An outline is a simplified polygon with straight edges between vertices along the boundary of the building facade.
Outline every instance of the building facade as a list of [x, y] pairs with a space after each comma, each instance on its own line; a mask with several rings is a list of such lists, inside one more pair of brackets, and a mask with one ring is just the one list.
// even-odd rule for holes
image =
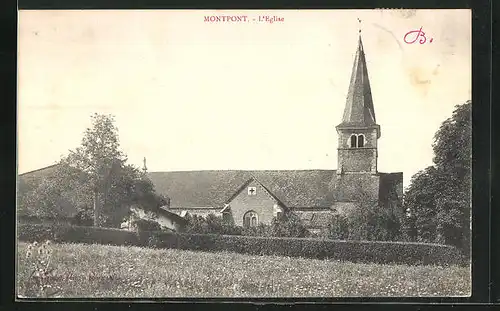
[[155, 212], [147, 211], [139, 206], [134, 206], [130, 208], [131, 212], [129, 218], [121, 224], [121, 229], [131, 230], [131, 231], [139, 229], [134, 225], [134, 221], [140, 219], [153, 221], [157, 222], [160, 226], [162, 230], [168, 230], [174, 232], [183, 232], [187, 224], [187, 220], [179, 215], [168, 211], [162, 207]]

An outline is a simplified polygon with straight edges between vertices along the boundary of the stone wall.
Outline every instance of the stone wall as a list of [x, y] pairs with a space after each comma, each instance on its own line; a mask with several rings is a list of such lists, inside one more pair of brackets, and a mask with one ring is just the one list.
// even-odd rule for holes
[[350, 174], [342, 174], [336, 176], [335, 193], [335, 201], [346, 202], [355, 202], [359, 201], [360, 197], [365, 197], [366, 195], [370, 201], [378, 202], [379, 198], [380, 176], [367, 173], [352, 173]]
[[[257, 213], [259, 223], [270, 224], [275, 216], [274, 205], [278, 203], [276, 201], [257, 181], [252, 181], [237, 195], [229, 202], [234, 224], [238, 226], [243, 226], [243, 218], [245, 213], [249, 211], [253, 211]], [[256, 191], [255, 195], [248, 195], [248, 187], [255, 187]]]
[[[338, 170], [342, 169], [342, 171], [349, 172], [377, 172], [377, 159], [378, 155], [377, 150], [377, 130], [374, 128], [368, 128], [366, 129], [343, 129], [338, 131]], [[350, 138], [353, 134], [357, 135], [364, 134], [364, 146], [357, 148], [351, 148], [350, 143]]]
[[373, 148], [354, 148], [350, 149], [338, 149], [338, 161], [339, 169], [341, 168], [343, 172], [376, 172], [377, 149]]

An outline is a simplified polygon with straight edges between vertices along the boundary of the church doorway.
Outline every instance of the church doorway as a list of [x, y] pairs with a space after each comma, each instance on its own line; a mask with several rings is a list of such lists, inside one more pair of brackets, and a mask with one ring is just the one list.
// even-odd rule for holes
[[244, 227], [246, 228], [253, 227], [257, 227], [258, 225], [258, 214], [254, 211], [248, 211], [248, 212], [244, 214], [243, 221]]

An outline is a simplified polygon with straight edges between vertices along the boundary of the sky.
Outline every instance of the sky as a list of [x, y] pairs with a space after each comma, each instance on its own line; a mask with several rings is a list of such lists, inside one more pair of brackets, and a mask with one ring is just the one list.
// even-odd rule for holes
[[[451, 116], [455, 106], [471, 99], [471, 12], [467, 10], [313, 10], [245, 11], [200, 10], [54, 11], [19, 11], [18, 92], [18, 174], [52, 165], [79, 145], [92, 113], [107, 113], [115, 116], [122, 149], [128, 156], [129, 163], [141, 166], [146, 156], [148, 171], [242, 169], [337, 169], [337, 135], [335, 127], [341, 122], [360, 28], [367, 62], [377, 123], [381, 126], [378, 165], [379, 172], [404, 172], [404, 186], [409, 184], [412, 175], [432, 164], [432, 138], [442, 122]], [[248, 16], [248, 22], [213, 23], [204, 21], [204, 16]], [[426, 43], [405, 44], [404, 34], [421, 28], [427, 37]], [[258, 16], [280, 17], [283, 21], [274, 23], [258, 22]]]

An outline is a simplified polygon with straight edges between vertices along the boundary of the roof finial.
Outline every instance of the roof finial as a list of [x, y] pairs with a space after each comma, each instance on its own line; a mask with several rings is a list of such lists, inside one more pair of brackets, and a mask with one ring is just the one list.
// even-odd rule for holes
[[361, 21], [358, 17], [357, 19], [359, 24], [358, 25], [358, 33], [361, 34]]
[[143, 172], [146, 173], [147, 171], [146, 161], [146, 157], [144, 157], [143, 160]]

